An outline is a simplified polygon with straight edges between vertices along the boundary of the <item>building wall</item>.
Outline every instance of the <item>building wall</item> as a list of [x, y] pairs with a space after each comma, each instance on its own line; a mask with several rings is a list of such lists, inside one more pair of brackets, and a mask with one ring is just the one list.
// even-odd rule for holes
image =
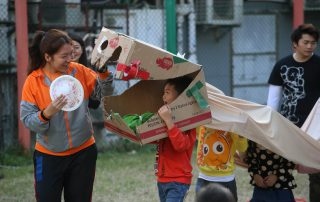
[[[266, 103], [268, 87], [267, 80], [275, 62], [279, 59], [291, 53], [292, 53], [290, 37], [292, 30], [292, 7], [288, 2], [284, 3], [266, 2], [244, 2], [244, 17], [241, 26], [223, 26], [218, 26], [207, 28], [199, 24], [197, 28], [197, 49], [198, 63], [203, 65], [207, 81], [222, 90], [225, 94], [236, 97], [263, 104]], [[266, 52], [260, 53], [260, 51], [247, 51], [245, 46], [243, 51], [237, 51], [237, 43], [242, 42], [244, 46], [246, 41], [254, 41], [251, 31], [256, 31], [258, 26], [261, 26], [261, 33], [257, 32], [256, 34], [262, 37], [260, 42], [255, 41], [257, 47], [263, 48], [270, 45], [263, 37], [273, 37], [270, 43], [274, 40], [275, 43], [273, 51], [266, 50]], [[246, 72], [244, 78], [249, 81], [251, 77], [253, 82], [241, 82], [241, 78], [237, 80], [235, 68], [235, 60], [239, 61], [239, 57], [253, 60], [253, 62], [245, 62], [241, 67], [243, 72]], [[266, 27], [252, 21], [256, 20], [260, 22], [258, 18], [266, 15], [271, 15], [275, 16], [275, 32], [266, 30]], [[320, 29], [319, 23], [320, 12], [311, 11], [305, 11], [305, 22], [314, 24]], [[239, 30], [242, 32], [248, 32], [248, 34], [241, 35], [242, 38], [234, 38], [239, 35]], [[261, 55], [272, 55], [266, 59], [262, 59]], [[258, 83], [254, 78], [256, 77], [260, 79]], [[254, 15], [256, 19], [249, 17]], [[248, 27], [248, 25], [253, 26], [257, 27]], [[253, 69], [252, 65], [256, 65]], [[265, 78], [263, 81], [263, 75]]]
[[[319, 30], [320, 28], [320, 5], [319, 8], [314, 8], [317, 10], [309, 11], [305, 11], [305, 23], [311, 23], [317, 27]], [[318, 46], [316, 50], [316, 54], [320, 54], [320, 47], [318, 42]]]
[[204, 69], [206, 80], [209, 83], [215, 86], [224, 92], [225, 94], [230, 95], [231, 93], [231, 68], [230, 70], [231, 62], [231, 32], [232, 30], [228, 28], [224, 29], [219, 29], [199, 27], [197, 29], [197, 53], [198, 63], [202, 65]]

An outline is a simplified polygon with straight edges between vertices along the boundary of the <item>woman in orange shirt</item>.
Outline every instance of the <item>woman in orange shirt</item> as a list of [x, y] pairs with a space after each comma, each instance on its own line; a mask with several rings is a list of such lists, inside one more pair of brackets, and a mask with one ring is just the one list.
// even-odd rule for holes
[[[28, 69], [28, 76], [23, 87], [22, 98], [20, 105], [20, 118], [25, 126], [36, 133], [36, 142], [34, 154], [35, 195], [37, 201], [61, 201], [62, 190], [64, 190], [64, 197], [65, 201], [91, 201], [97, 153], [90, 116], [88, 110], [89, 97], [100, 100], [102, 96], [113, 94], [113, 80], [112, 76], [108, 71], [101, 73], [96, 73], [92, 70], [80, 64], [72, 62], [73, 54], [72, 39], [64, 32], [56, 29], [52, 29], [46, 32], [40, 31], [36, 33], [29, 49], [30, 63]], [[54, 80], [63, 75], [68, 75], [73, 77], [80, 82], [84, 92], [84, 96], [83, 101], [79, 107], [72, 111], [63, 111], [62, 108], [68, 103], [68, 96], [62, 95], [51, 101], [50, 94], [50, 85]]]

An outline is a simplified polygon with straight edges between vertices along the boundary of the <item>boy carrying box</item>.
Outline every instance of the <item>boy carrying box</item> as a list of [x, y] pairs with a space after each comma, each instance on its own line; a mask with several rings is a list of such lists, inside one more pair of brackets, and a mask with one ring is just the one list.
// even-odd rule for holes
[[196, 140], [196, 130], [193, 129], [183, 132], [174, 124], [173, 119], [169, 105], [171, 103], [177, 98], [192, 81], [189, 77], [185, 76], [167, 80], [164, 89], [163, 100], [164, 104], [158, 111], [159, 116], [161, 117], [167, 127], [168, 137], [160, 140], [157, 143], [157, 149], [155, 167], [155, 173], [157, 177], [157, 183], [159, 196], [161, 202], [182, 202], [184, 199], [190, 187], [192, 176], [192, 169], [191, 160], [194, 144]]

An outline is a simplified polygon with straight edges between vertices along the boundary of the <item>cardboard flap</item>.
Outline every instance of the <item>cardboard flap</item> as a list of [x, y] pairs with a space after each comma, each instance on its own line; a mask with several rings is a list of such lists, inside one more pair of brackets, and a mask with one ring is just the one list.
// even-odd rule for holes
[[[167, 136], [167, 127], [157, 113], [158, 109], [163, 105], [162, 97], [165, 80], [141, 80], [133, 86], [122, 93], [122, 95], [105, 97], [103, 99], [105, 114], [108, 118], [110, 116], [106, 113], [111, 113], [111, 120], [106, 119], [105, 126], [121, 136], [126, 137], [137, 142], [144, 144], [163, 138]], [[201, 69], [198, 71], [187, 75], [193, 78], [192, 81], [186, 89], [171, 103], [169, 105], [171, 109], [173, 121], [177, 127], [184, 131], [194, 128], [200, 125], [206, 124], [211, 122], [212, 118], [210, 106], [208, 106], [200, 102], [207, 103], [208, 97], [206, 86], [201, 84], [205, 83], [203, 70]], [[136, 126], [136, 135], [123, 120], [113, 120], [114, 112], [118, 112], [121, 116], [136, 114], [140, 115], [150, 111], [155, 114], [139, 126]], [[196, 101], [196, 97], [200, 97], [200, 101]]]
[[[195, 75], [193, 80], [185, 90], [181, 93], [177, 99], [173, 101], [170, 105], [173, 109], [171, 110], [177, 110], [175, 109], [184, 107], [184, 105], [188, 106], [192, 106], [194, 108], [199, 108], [195, 110], [206, 110], [210, 108], [208, 104], [199, 104], [195, 97], [191, 93], [195, 91], [197, 96], [201, 96], [200, 101], [201, 102], [207, 103], [208, 97], [206, 86], [201, 84], [205, 84], [204, 75], [204, 74], [203, 70], [196, 72], [191, 75]], [[193, 103], [197, 103], [194, 106]], [[181, 104], [176, 104], [179, 103]]]
[[149, 44], [119, 33], [110, 30], [105, 28], [102, 28], [95, 45], [92, 55], [91, 64], [102, 68], [107, 61], [117, 62], [117, 69], [114, 76], [115, 79], [119, 79], [128, 80], [132, 79], [155, 80], [160, 80], [178, 77], [198, 71], [201, 69], [201, 65], [195, 64], [183, 58], [173, 54], [167, 51]]
[[124, 128], [125, 130], [129, 132], [133, 135], [135, 135], [135, 134], [127, 125], [123, 120], [119, 114], [117, 113], [111, 113], [109, 117], [108, 121], [112, 121], [110, 122], [114, 123], [115, 126]]
[[107, 61], [125, 63], [131, 52], [129, 51], [133, 50], [132, 46], [134, 45], [134, 40], [131, 39], [111, 30], [107, 29], [103, 27], [97, 39], [96, 38], [95, 46], [93, 50], [91, 60], [91, 64], [98, 67], [99, 69], [103, 67], [106, 63]]
[[[137, 69], [136, 76], [141, 72], [146, 74], [148, 74], [148, 78], [143, 78], [135, 77], [141, 79], [156, 80], [160, 80], [179, 77], [201, 70], [201, 65], [196, 64], [192, 63], [185, 59], [159, 48], [157, 48], [149, 44], [136, 40], [135, 39], [135, 44], [131, 55], [127, 60], [127, 65], [131, 66], [133, 61], [139, 61], [139, 66]], [[117, 71], [117, 76], [123, 75]], [[118, 79], [122, 79], [122, 77], [115, 77]]]
[[142, 114], [146, 112], [156, 112], [163, 104], [162, 98], [163, 92], [164, 81], [151, 81], [145, 80], [147, 81], [140, 81], [130, 88], [121, 94], [117, 96], [108, 96], [103, 98], [104, 108], [107, 113], [111, 111], [119, 113], [123, 116], [129, 114]]
[[[193, 77], [193, 80], [185, 90], [170, 104], [169, 104], [175, 124], [183, 131], [191, 129], [196, 127], [201, 124], [205, 124], [211, 122], [211, 110], [209, 105], [205, 105], [202, 109], [197, 101], [194, 96], [189, 96], [189, 90], [193, 88], [197, 87], [197, 93], [202, 96], [202, 101], [206, 103], [208, 99], [207, 90], [205, 85], [201, 86], [198, 82], [205, 83], [204, 78], [204, 74], [203, 69], [199, 71], [189, 75]], [[163, 122], [161, 118], [157, 114], [152, 117], [145, 123], [138, 127], [137, 129], [140, 139], [147, 139], [161, 134], [166, 133], [167, 129]]]
[[116, 113], [112, 113], [108, 115], [110, 116], [105, 117], [105, 127], [114, 132], [117, 134], [130, 139], [134, 141], [139, 142], [139, 138], [136, 135], [133, 130], [130, 129], [120, 116]]
[[200, 91], [201, 88], [206, 88], [204, 83], [200, 81], [199, 81], [195, 83], [191, 88], [186, 91], [186, 93], [188, 97], [193, 96], [197, 102], [200, 108], [203, 109], [207, 108], [209, 106], [207, 101], [202, 95]]

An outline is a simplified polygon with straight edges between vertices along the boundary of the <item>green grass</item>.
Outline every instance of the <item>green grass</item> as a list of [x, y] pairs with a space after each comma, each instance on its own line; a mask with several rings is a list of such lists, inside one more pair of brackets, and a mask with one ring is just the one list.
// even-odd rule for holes
[[95, 182], [93, 202], [94, 201], [157, 201], [155, 178], [153, 171], [153, 152], [136, 152], [138, 153], [133, 152], [123, 153], [105, 153], [100, 155], [97, 164], [97, 174]]
[[0, 165], [15, 166], [20, 166], [32, 164], [32, 157], [31, 153], [25, 153], [21, 146], [17, 145], [14, 145], [9, 148], [8, 148], [4, 151], [0, 152]]
[[[99, 152], [97, 164], [95, 183], [94, 184], [93, 202], [154, 202], [158, 201], [156, 182], [156, 178], [153, 171], [154, 153], [154, 146], [134, 146], [127, 144], [128, 148], [135, 149], [129, 152], [123, 151], [119, 153], [119, 149], [112, 149]], [[28, 202], [35, 201], [34, 196], [32, 154], [26, 155], [16, 151], [4, 154], [1, 154], [1, 161], [0, 174], [4, 175], [4, 178], [0, 179], [0, 201], [19, 201]], [[249, 200], [252, 193], [252, 188], [249, 184], [249, 177], [246, 170], [238, 167], [236, 171], [239, 202], [245, 202]], [[298, 187], [295, 191], [295, 196], [300, 197], [307, 198], [308, 192], [308, 179], [306, 175], [295, 174]], [[194, 201], [194, 188], [196, 177], [194, 177], [186, 202], [190, 202]], [[197, 176], [197, 169], [195, 166], [194, 175]]]

